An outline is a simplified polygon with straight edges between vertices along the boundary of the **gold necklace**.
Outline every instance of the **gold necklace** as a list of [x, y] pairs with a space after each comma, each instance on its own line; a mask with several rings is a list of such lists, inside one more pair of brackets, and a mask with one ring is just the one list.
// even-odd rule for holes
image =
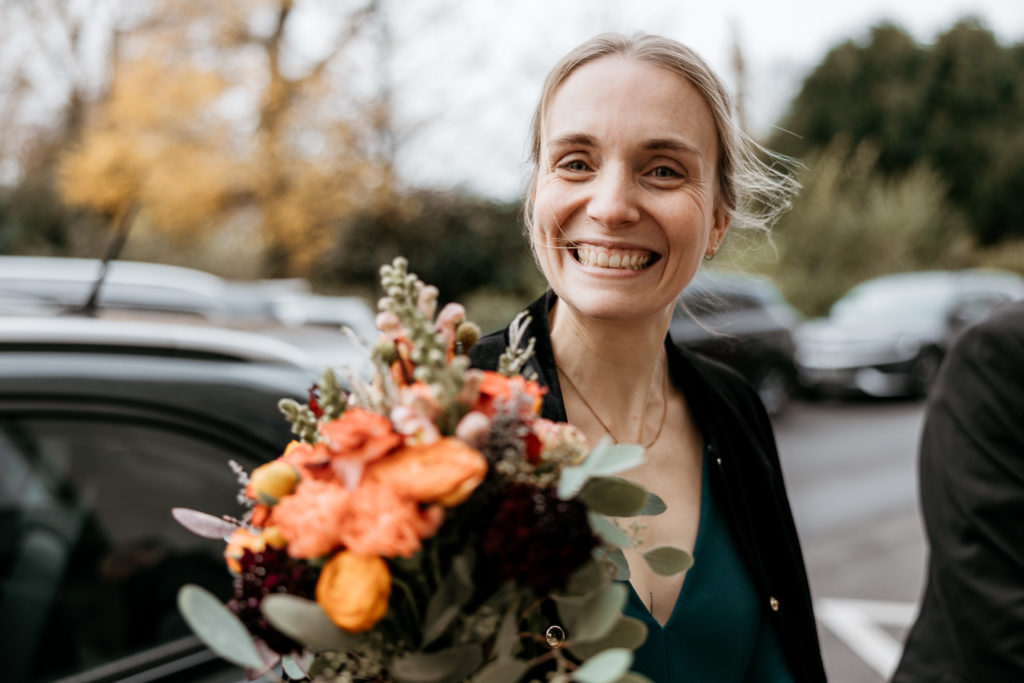
[[[589, 411], [616, 445], [620, 442], [575, 384], [565, 371], [556, 365], [556, 368], [558, 372], [568, 383]], [[668, 376], [667, 369], [664, 376], [663, 389], [663, 412], [658, 429], [653, 439], [647, 444], [642, 447], [647, 449], [654, 445], [660, 437], [666, 421], [667, 411], [667, 398]], [[643, 424], [641, 422], [640, 431], [640, 435], [642, 435]]]

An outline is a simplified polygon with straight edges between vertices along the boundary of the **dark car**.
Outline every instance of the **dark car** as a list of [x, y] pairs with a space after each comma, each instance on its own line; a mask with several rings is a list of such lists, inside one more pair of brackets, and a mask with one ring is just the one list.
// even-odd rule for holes
[[679, 298], [670, 327], [671, 338], [676, 344], [723, 362], [740, 373], [757, 389], [768, 412], [776, 416], [783, 411], [796, 386], [793, 332], [801, 317], [798, 311], [786, 302], [776, 286], [767, 278], [719, 270], [702, 269]]
[[238, 668], [225, 664], [193, 637], [177, 610], [176, 595], [182, 584], [197, 583], [226, 599], [232, 586], [223, 558], [223, 544], [192, 535], [171, 518], [171, 508], [180, 506], [217, 513], [237, 514], [238, 477], [229, 464], [232, 460], [247, 471], [279, 455], [293, 435], [275, 405], [282, 396], [303, 400], [317, 373], [291, 359], [302, 354], [279, 342], [233, 332], [222, 337], [211, 328], [168, 329], [161, 325], [123, 325], [117, 321], [9, 318], [0, 323], [0, 657], [4, 680], [24, 682], [59, 681], [238, 681], [244, 678]]
[[1024, 297], [1024, 278], [1012, 272], [984, 269], [969, 269], [957, 271], [927, 271], [893, 274], [869, 280], [854, 287], [833, 304], [827, 317], [804, 322], [797, 334], [797, 359], [801, 384], [812, 394], [860, 394], [879, 397], [909, 397], [926, 395], [933, 383], [950, 341], [965, 326], [983, 319], [999, 306]]

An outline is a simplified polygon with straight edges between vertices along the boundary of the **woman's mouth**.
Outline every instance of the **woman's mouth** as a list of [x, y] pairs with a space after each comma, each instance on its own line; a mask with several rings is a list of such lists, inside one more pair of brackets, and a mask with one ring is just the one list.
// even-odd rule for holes
[[577, 244], [571, 247], [570, 251], [577, 262], [585, 266], [624, 270], [642, 270], [653, 264], [660, 257], [657, 253], [646, 250], [608, 248]]

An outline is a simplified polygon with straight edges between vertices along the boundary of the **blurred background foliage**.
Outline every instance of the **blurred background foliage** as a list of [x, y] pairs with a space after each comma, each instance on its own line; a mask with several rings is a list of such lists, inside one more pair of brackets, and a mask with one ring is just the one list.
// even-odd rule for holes
[[[137, 4], [114, 0], [95, 0], [103, 11], [82, 14], [60, 0], [39, 4], [0, 0], [0, 21], [51, 39], [37, 41], [31, 58], [63, 76], [59, 120], [25, 122], [19, 106], [43, 77], [7, 53], [0, 83], [0, 169], [17, 169], [0, 188], [0, 253], [132, 258], [200, 267], [231, 278], [307, 277], [321, 292], [375, 294], [377, 265], [405, 253], [423, 278], [440, 286], [443, 298], [463, 300], [487, 329], [544, 287], [522, 238], [520, 207], [454, 190], [445, 192], [407, 186], [395, 171], [395, 152], [404, 134], [392, 115], [393, 84], [386, 75], [390, 35], [378, 0], [339, 5], [327, 50], [306, 60], [289, 58], [288, 42], [301, 35], [294, 9], [301, 0], [166, 0]], [[804, 314], [819, 314], [847, 288], [866, 278], [894, 271], [986, 265], [1024, 270], [1024, 45], [1004, 46], [982, 25], [964, 20], [924, 46], [895, 25], [878, 25], [864, 41], [838, 44], [812, 72], [766, 145], [793, 157], [804, 189], [768, 243], [731, 235], [722, 260], [769, 274]]]

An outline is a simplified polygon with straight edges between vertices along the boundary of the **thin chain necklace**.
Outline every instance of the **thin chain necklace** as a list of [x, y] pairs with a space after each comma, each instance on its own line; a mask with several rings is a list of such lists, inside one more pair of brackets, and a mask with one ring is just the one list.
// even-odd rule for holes
[[[567, 382], [581, 400], [585, 406], [616, 445], [620, 443], [619, 439], [614, 435], [608, 426], [591, 405], [566, 372], [556, 365], [556, 368], [558, 372]], [[654, 437], [650, 442], [642, 447], [646, 449], [654, 445], [660, 437], [666, 421], [667, 411], [667, 400], [668, 374], [666, 370], [663, 385], [663, 411], [658, 429]], [[641, 421], [639, 438], [642, 434], [643, 424]]]

